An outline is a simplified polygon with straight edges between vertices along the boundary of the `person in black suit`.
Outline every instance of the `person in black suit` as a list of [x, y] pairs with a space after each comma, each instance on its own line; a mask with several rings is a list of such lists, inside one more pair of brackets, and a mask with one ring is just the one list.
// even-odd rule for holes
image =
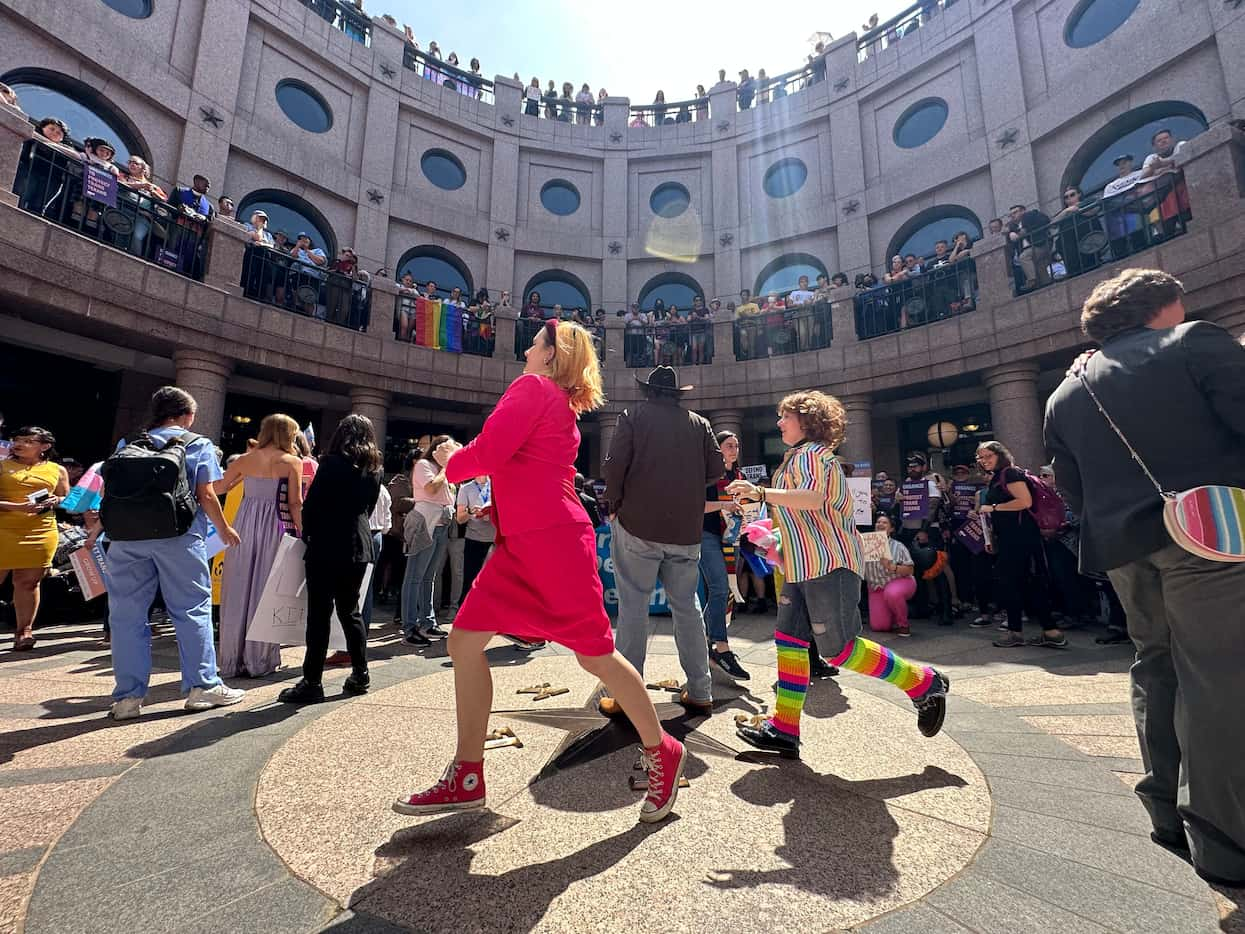
[[1131, 671], [1133, 707], [1146, 774], [1135, 788], [1154, 824], [1153, 841], [1190, 858], [1200, 877], [1215, 883], [1245, 886], [1245, 680], [1242, 676], [1241, 606], [1245, 598], [1245, 563], [1215, 563], [1189, 553], [1171, 539], [1162, 521], [1163, 501], [1082, 384], [1080, 374], [1165, 491], [1178, 491], [1202, 485], [1245, 486], [1245, 349], [1222, 328], [1210, 322], [1185, 322], [1181, 283], [1162, 271], [1131, 269], [1097, 285], [1083, 307], [1082, 328], [1102, 349], [1079, 362], [1051, 397], [1046, 408], [1045, 438], [1063, 496], [1081, 520], [1080, 563], [1082, 571], [1106, 571], [1127, 613], [1127, 629], [1138, 653]]
[[339, 422], [305, 498], [302, 513], [308, 600], [306, 651], [302, 678], [295, 686], [281, 691], [279, 700], [291, 703], [317, 703], [324, 700], [322, 677], [334, 607], [343, 627], [352, 669], [343, 686], [348, 694], [366, 694], [370, 684], [366, 655], [366, 634], [360, 610], [360, 596], [367, 565], [377, 560], [369, 519], [379, 496], [382, 461], [370, 419], [351, 413]]

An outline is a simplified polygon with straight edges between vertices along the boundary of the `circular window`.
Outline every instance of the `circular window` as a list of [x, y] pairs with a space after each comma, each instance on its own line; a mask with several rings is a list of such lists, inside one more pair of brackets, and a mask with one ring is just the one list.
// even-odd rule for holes
[[286, 79], [278, 83], [275, 90], [276, 99], [283, 112], [295, 124], [308, 132], [323, 133], [330, 129], [333, 123], [332, 115], [328, 105], [320, 95], [305, 83], [291, 79]]
[[424, 176], [436, 186], [444, 190], [455, 190], [462, 187], [466, 181], [466, 172], [461, 162], [455, 156], [444, 150], [434, 149], [426, 152], [422, 157], [420, 163]]
[[1117, 29], [1127, 20], [1139, 5], [1140, 0], [1082, 0], [1073, 11], [1068, 20], [1065, 29], [1064, 37], [1067, 44], [1075, 48], [1084, 48], [1100, 42]]
[[152, 0], [103, 0], [104, 4], [113, 10], [130, 18], [141, 19], [150, 16], [152, 12]]
[[650, 196], [650, 207], [653, 213], [664, 218], [674, 218], [684, 213], [690, 205], [690, 195], [686, 187], [681, 184], [673, 182], [667, 182], [659, 185], [655, 188]]
[[909, 149], [918, 147], [933, 139], [945, 124], [948, 114], [948, 104], [939, 98], [929, 98], [918, 102], [907, 109], [896, 122], [893, 134], [894, 141], [899, 147]]
[[766, 172], [763, 179], [763, 189], [770, 198], [780, 198], [793, 195], [803, 187], [807, 178], [808, 171], [804, 162], [796, 158], [786, 158], [772, 165]]
[[551, 213], [562, 216], [571, 215], [577, 211], [581, 202], [580, 195], [577, 189], [568, 181], [561, 179], [556, 179], [545, 183], [540, 192], [540, 199], [543, 206]]

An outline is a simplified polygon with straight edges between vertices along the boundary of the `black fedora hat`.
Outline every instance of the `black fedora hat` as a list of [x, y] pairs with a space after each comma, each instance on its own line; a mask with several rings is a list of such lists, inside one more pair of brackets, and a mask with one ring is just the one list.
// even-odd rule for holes
[[693, 385], [686, 385], [680, 386], [676, 370], [672, 367], [663, 365], [655, 368], [650, 372], [647, 379], [636, 376], [637, 382], [641, 385], [653, 389], [673, 393], [680, 393], [687, 392], [693, 389]]

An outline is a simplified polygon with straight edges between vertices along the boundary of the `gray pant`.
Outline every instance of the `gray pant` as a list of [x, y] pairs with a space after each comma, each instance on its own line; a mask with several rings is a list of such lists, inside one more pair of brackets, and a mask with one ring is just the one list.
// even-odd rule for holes
[[1132, 702], [1146, 775], [1135, 788], [1157, 829], [1166, 833], [1187, 832], [1195, 866], [1226, 879], [1245, 879], [1245, 698], [1241, 605], [1245, 597], [1245, 564], [1216, 563], [1196, 557], [1174, 544], [1108, 573], [1127, 615], [1128, 631], [1138, 653], [1131, 670]]
[[643, 675], [649, 629], [648, 622], [651, 596], [659, 575], [672, 613], [675, 640], [689, 698], [707, 703], [711, 698], [711, 681], [706, 633], [698, 595], [700, 545], [678, 545], [649, 542], [629, 534], [616, 517], [612, 522], [611, 554], [618, 597], [616, 649]]
[[776, 630], [807, 643], [815, 638], [819, 654], [832, 659], [838, 657], [852, 640], [861, 633], [862, 626], [859, 608], [861, 578], [848, 568], [836, 568], [827, 575], [802, 582], [785, 582], [779, 597]]

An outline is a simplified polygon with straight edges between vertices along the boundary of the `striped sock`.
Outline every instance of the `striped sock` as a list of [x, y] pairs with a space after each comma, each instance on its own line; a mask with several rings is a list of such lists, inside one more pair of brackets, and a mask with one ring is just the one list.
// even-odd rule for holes
[[915, 699], [925, 694], [933, 682], [935, 673], [933, 668], [908, 661], [884, 646], [863, 638], [855, 637], [831, 663], [854, 672], [889, 682], [901, 689], [911, 698]]
[[777, 653], [778, 680], [774, 713], [769, 721], [777, 731], [793, 736], [799, 736], [799, 723], [808, 688], [810, 667], [808, 652], [808, 643], [776, 630], [775, 637]]

